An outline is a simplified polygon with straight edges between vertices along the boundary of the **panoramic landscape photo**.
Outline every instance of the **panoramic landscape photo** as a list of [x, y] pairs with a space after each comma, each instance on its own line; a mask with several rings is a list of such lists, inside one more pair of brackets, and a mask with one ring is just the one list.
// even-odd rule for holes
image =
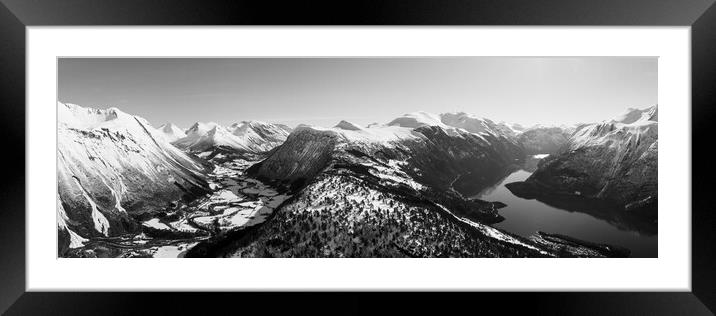
[[354, 57], [344, 58], [58, 58], [57, 125], [57, 252], [62, 258], [193, 258], [290, 257], [329, 258], [462, 257], [657, 258], [658, 170], [657, 57]]

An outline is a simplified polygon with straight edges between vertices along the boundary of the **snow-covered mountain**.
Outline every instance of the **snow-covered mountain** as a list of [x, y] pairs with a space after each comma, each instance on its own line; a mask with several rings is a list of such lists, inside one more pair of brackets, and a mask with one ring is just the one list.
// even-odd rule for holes
[[491, 120], [462, 112], [454, 113], [443, 113], [438, 115], [422, 111], [409, 113], [395, 119], [388, 123], [389, 126], [398, 126], [410, 128], [416, 128], [424, 126], [436, 126], [448, 131], [453, 131], [458, 128], [473, 134], [489, 133], [496, 136], [501, 136], [509, 138], [516, 136], [516, 130], [507, 124], [503, 123], [496, 123]]
[[236, 136], [242, 140], [243, 144], [251, 150], [255, 152], [263, 152], [268, 151], [283, 143], [286, 139], [291, 130], [288, 126], [280, 124], [273, 124], [257, 121], [242, 121], [242, 122], [232, 124], [229, 129]]
[[[257, 256], [362, 257], [367, 256], [390, 257], [418, 256], [542, 256], [550, 253], [533, 246], [530, 242], [492, 228], [482, 223], [493, 223], [501, 219], [495, 210], [498, 204], [463, 197], [457, 187], [461, 180], [470, 183], [486, 180], [493, 172], [518, 162], [524, 155], [519, 146], [490, 130], [475, 133], [446, 125], [429, 114], [417, 113], [403, 116], [385, 125], [371, 125], [363, 128], [343, 120], [331, 129], [305, 125], [297, 126], [284, 143], [271, 152], [267, 158], [248, 169], [246, 173], [283, 187], [294, 195], [282, 205], [281, 212], [257, 230], [256, 239], [227, 247], [218, 255], [248, 257]], [[303, 240], [310, 240], [316, 247], [303, 247]], [[377, 229], [381, 234], [370, 233]], [[430, 232], [440, 232], [438, 237]]]
[[488, 130], [478, 133], [472, 133], [463, 129], [449, 126], [424, 113], [417, 113], [398, 118], [385, 125], [374, 125], [370, 127], [355, 129], [353, 124], [342, 122], [333, 128], [323, 128], [311, 126], [298, 126], [288, 137], [286, 142], [269, 155], [267, 159], [251, 168], [250, 171], [261, 177], [286, 182], [311, 179], [335, 165], [337, 161], [352, 160], [344, 157], [371, 157], [405, 162], [402, 168], [409, 176], [422, 185], [448, 191], [466, 193], [502, 175], [502, 171], [521, 162], [524, 157], [523, 149], [512, 139], [508, 139], [499, 131]]
[[60, 239], [58, 246], [61, 252], [70, 247], [79, 247], [86, 238], [101, 236], [113, 236], [139, 231], [140, 226], [132, 217], [139, 214], [158, 211], [172, 201], [191, 198], [204, 193], [208, 186], [205, 180], [206, 166], [204, 162], [191, 157], [169, 143], [162, 132], [158, 131], [142, 118], [125, 113], [116, 108], [101, 110], [57, 102], [58, 114], [58, 232]]
[[621, 114], [613, 119], [611, 122], [618, 123], [627, 124], [631, 124], [639, 122], [658, 121], [658, 110], [657, 106], [653, 106], [642, 109], [634, 108], [629, 108]]
[[173, 142], [174, 145], [185, 150], [193, 152], [204, 152], [216, 148], [220, 148], [231, 149], [242, 152], [250, 152], [255, 153], [268, 151], [281, 144], [287, 137], [290, 130], [287, 126], [278, 124], [272, 124], [255, 121], [243, 121], [245, 122], [235, 123], [228, 127], [225, 127], [213, 122], [206, 123], [198, 122], [186, 131], [186, 136]]
[[480, 117], [462, 112], [456, 113], [444, 113], [439, 116], [442, 123], [452, 127], [461, 128], [472, 133], [490, 133], [494, 135], [501, 136], [508, 138], [511, 138], [520, 132], [511, 126], [503, 122], [497, 123], [489, 119]]
[[157, 130], [159, 130], [164, 135], [166, 140], [169, 142], [173, 142], [179, 139], [186, 137], [186, 132], [177, 126], [171, 123], [166, 123], [157, 128]]
[[540, 163], [539, 167], [526, 182], [541, 187], [545, 190], [612, 201], [628, 210], [638, 210], [656, 217], [657, 193], [658, 132], [657, 105], [643, 109], [631, 109], [613, 120], [582, 126], [570, 138], [566, 150], [558, 155], [552, 155]]
[[338, 124], [333, 127], [346, 130], [351, 130], [358, 131], [356, 130], [361, 130], [363, 129], [359, 126], [350, 122], [343, 120], [341, 120]]
[[441, 122], [440, 117], [431, 113], [420, 111], [419, 112], [409, 113], [395, 119], [388, 123], [387, 125], [392, 126], [399, 126], [409, 128], [417, 128], [423, 126], [437, 126], [447, 128], [447, 126]]

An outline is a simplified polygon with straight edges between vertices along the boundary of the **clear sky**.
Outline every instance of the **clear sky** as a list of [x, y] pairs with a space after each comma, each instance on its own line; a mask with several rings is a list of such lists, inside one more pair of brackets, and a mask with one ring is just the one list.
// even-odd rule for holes
[[446, 57], [400, 58], [183, 58], [59, 59], [59, 101], [97, 108], [117, 107], [126, 112], [143, 117], [156, 127], [169, 121], [185, 129], [197, 121], [212, 121], [225, 125], [244, 120], [258, 120], [283, 123], [292, 126], [301, 123], [332, 126], [342, 119], [362, 125], [374, 122], [385, 123], [405, 113], [420, 111], [437, 113], [462, 111], [495, 120], [527, 125], [593, 122], [611, 118], [629, 107], [641, 108], [657, 104], [657, 57], [571, 57], [567, 58], [531, 57]]

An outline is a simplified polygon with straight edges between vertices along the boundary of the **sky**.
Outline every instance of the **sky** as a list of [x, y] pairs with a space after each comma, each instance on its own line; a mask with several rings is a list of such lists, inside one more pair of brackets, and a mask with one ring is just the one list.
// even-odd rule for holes
[[58, 62], [58, 100], [87, 107], [102, 108], [116, 107], [125, 112], [145, 118], [156, 127], [169, 121], [185, 129], [195, 122], [215, 122], [225, 125], [245, 120], [258, 120], [295, 126], [300, 123], [332, 127], [343, 119], [363, 126], [373, 122], [384, 123], [404, 114], [419, 111], [435, 113], [464, 112], [491, 119], [530, 126], [536, 124], [568, 124], [606, 120], [618, 115], [629, 107], [642, 108], [657, 104], [657, 57], [407, 57], [373, 58], [357, 57], [350, 58], [61, 58]]

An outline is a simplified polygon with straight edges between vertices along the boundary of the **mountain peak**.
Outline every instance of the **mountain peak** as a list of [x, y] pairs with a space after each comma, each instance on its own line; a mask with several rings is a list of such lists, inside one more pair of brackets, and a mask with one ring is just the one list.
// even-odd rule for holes
[[628, 108], [618, 116], [611, 120], [611, 122], [618, 123], [627, 124], [631, 124], [639, 122], [658, 121], [658, 105], [653, 105], [642, 109], [630, 107]]
[[197, 135], [203, 135], [209, 132], [210, 130], [219, 125], [218, 123], [212, 122], [204, 123], [206, 122], [196, 122], [188, 129], [185, 132], [186, 135], [194, 134]]
[[436, 115], [423, 111], [417, 111], [419, 112], [407, 113], [402, 116], [395, 119], [388, 123], [389, 126], [397, 126], [411, 128], [417, 128], [423, 126], [435, 126], [446, 127], [446, 125], [441, 122], [440, 118]]
[[170, 142], [173, 142], [181, 138], [186, 137], [185, 133], [182, 129], [170, 122], [168, 122], [158, 127], [157, 130], [163, 134], [166, 139]]
[[180, 129], [179, 127], [174, 124], [170, 122], [166, 122], [168, 123], [163, 124], [157, 128], [165, 132], [172, 132], [173, 130]]
[[347, 121], [343, 120], [341, 120], [338, 124], [333, 127], [345, 130], [361, 130], [362, 128], [357, 125]]
[[195, 152], [206, 151], [216, 147], [232, 148], [238, 151], [259, 152], [267, 151], [283, 143], [288, 135], [290, 129], [284, 125], [267, 123], [259, 121], [241, 121], [230, 125], [229, 127], [225, 127], [214, 122], [202, 123], [204, 122], [197, 122], [187, 131], [185, 136], [172, 143], [178, 147]]
[[57, 102], [58, 118], [58, 122], [73, 128], [90, 130], [101, 127], [109, 128], [118, 127], [128, 124], [127, 120], [134, 121], [135, 117], [123, 112], [116, 107], [112, 107], [105, 109], [101, 109], [89, 107], [85, 107], [74, 104], [68, 103]]

